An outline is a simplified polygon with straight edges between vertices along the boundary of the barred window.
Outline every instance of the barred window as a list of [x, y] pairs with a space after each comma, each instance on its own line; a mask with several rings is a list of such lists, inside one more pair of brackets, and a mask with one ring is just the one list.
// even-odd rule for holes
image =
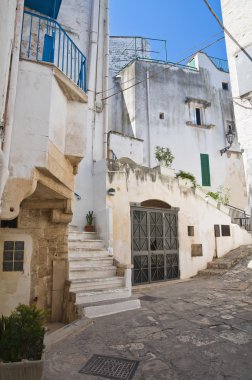
[[7, 272], [16, 271], [23, 271], [24, 255], [24, 241], [6, 241], [4, 242], [3, 263], [3, 271]]

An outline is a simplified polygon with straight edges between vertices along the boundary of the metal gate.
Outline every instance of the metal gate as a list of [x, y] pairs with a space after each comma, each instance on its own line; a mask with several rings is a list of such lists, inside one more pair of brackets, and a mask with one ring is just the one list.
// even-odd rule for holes
[[178, 232], [178, 210], [173, 210], [153, 209], [138, 207], [131, 207], [132, 239], [133, 282], [135, 284], [149, 283], [174, 279], [179, 277], [179, 255]]

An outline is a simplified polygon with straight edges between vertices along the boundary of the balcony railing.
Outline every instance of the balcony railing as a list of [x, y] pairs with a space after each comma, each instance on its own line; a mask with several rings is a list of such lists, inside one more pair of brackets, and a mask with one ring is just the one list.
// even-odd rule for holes
[[87, 92], [86, 73], [86, 57], [79, 49], [58, 22], [52, 19], [26, 11], [24, 12], [21, 40], [21, 50], [20, 57], [26, 59], [36, 61], [51, 63], [58, 67], [60, 70], [80, 88], [84, 91]]
[[216, 67], [219, 70], [224, 72], [229, 73], [229, 70], [228, 61], [223, 59], [213, 57], [209, 56], [209, 57], [212, 62]]

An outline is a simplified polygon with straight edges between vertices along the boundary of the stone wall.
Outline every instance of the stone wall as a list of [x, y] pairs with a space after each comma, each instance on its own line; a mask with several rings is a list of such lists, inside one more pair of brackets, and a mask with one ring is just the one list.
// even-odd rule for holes
[[150, 46], [147, 40], [143, 38], [139, 37], [124, 37], [110, 36], [110, 76], [113, 77], [118, 74], [120, 70], [124, 67], [130, 62], [138, 57], [141, 58], [150, 58]]
[[[1, 274], [1, 286], [0, 297], [1, 313], [8, 314], [20, 303], [34, 303], [40, 308], [45, 309], [48, 314], [48, 319], [52, 321], [60, 321], [62, 317], [63, 295], [64, 288], [67, 275], [68, 230], [66, 224], [55, 224], [51, 222], [51, 210], [37, 210], [21, 208], [17, 229], [0, 229], [1, 257], [3, 252], [3, 242], [6, 240], [25, 240], [24, 265], [24, 272], [2, 272], [2, 267], [0, 268]], [[22, 285], [22, 292], [18, 289]]]

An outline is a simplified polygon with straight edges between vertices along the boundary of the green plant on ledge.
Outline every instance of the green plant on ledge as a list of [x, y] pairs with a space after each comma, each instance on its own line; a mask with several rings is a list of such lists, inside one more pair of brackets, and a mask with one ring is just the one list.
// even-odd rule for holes
[[155, 151], [155, 157], [159, 163], [160, 163], [167, 167], [170, 167], [174, 159], [174, 157], [170, 149], [169, 148], [159, 147], [161, 146], [156, 146]]
[[29, 360], [40, 360], [43, 352], [44, 346], [43, 342], [45, 333], [44, 322], [45, 324], [45, 313], [41, 310], [37, 309], [34, 305], [31, 306], [20, 304], [11, 314], [10, 316], [2, 316], [0, 319], [0, 361], [7, 362], [18, 362], [24, 359]]
[[221, 204], [226, 205], [229, 203], [230, 197], [230, 189], [223, 186], [219, 186], [216, 192], [211, 192], [211, 191], [206, 194], [211, 197]]
[[195, 176], [191, 173], [180, 170], [177, 174], [176, 172], [176, 178], [180, 178], [179, 177], [183, 179], [187, 179], [191, 181], [193, 185], [193, 187], [197, 187], [196, 180]]

